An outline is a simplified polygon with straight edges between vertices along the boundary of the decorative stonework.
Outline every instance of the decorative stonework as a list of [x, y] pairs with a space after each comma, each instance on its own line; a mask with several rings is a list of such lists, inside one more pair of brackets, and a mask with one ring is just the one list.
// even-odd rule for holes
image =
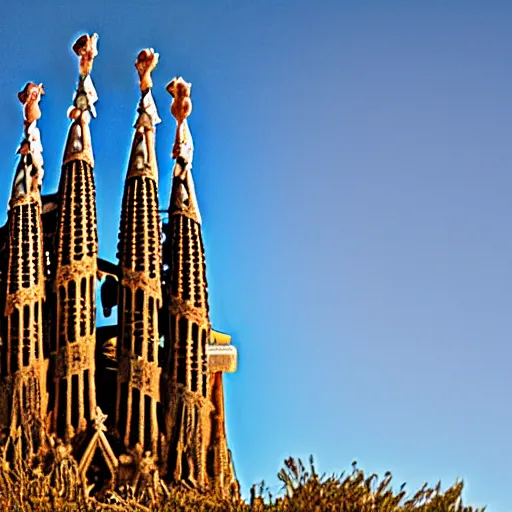
[[45, 297], [45, 283], [40, 189], [44, 173], [40, 135], [36, 122], [42, 116], [39, 104], [44, 88], [31, 82], [17, 96], [23, 105], [24, 127], [24, 137], [18, 150], [20, 156], [13, 183], [8, 222], [8, 254], [6, 268], [1, 271], [7, 278], [2, 288], [4, 309], [1, 323], [2, 333], [0, 384], [2, 396], [0, 404], [0, 419], [4, 427], [8, 427], [11, 438], [16, 438], [20, 450], [30, 456], [36, 453], [42, 440], [48, 397], [46, 382], [48, 362], [44, 357], [43, 320]]
[[72, 48], [79, 58], [79, 70], [81, 76], [87, 76], [91, 73], [94, 59], [98, 54], [97, 47], [98, 35], [94, 34], [91, 36], [84, 34], [73, 44]]
[[94, 59], [97, 54], [97, 35], [86, 35], [80, 37], [73, 46], [73, 50], [79, 58], [79, 81], [73, 104], [68, 113], [71, 123], [65, 149], [59, 187], [54, 253], [55, 271], [50, 281], [54, 294], [54, 307], [51, 313], [54, 325], [50, 332], [50, 345], [54, 371], [53, 376], [54, 396], [51, 419], [53, 432], [68, 442], [80, 444], [80, 434], [84, 432], [96, 411], [95, 347], [96, 343], [96, 284], [98, 245], [92, 146], [89, 126], [90, 118], [96, 114], [94, 106], [97, 96], [90, 76]]
[[162, 289], [160, 271], [162, 258], [158, 198], [158, 170], [155, 151], [155, 127], [160, 121], [151, 92], [152, 83], [151, 74], [158, 62], [158, 54], [152, 49], [143, 49], [138, 55], [135, 64], [140, 80], [141, 98], [137, 109], [138, 113], [126, 177], [119, 234], [119, 265], [121, 272], [119, 294], [120, 310], [118, 318], [118, 334], [117, 351], [118, 367], [115, 424], [127, 450], [132, 450], [137, 446], [157, 458], [159, 432], [157, 415], [160, 405], [160, 377], [161, 369], [158, 365], [159, 325], [158, 311], [162, 302]]
[[30, 200], [40, 201], [40, 189], [44, 175], [43, 166], [42, 147], [39, 130], [36, 125], [37, 121], [41, 116], [41, 112], [39, 103], [44, 92], [43, 85], [28, 82], [22, 92], [18, 93], [18, 98], [23, 105], [24, 125], [24, 137], [17, 152], [20, 156], [20, 161], [16, 173], [14, 181], [10, 204], [11, 208], [32, 201]]
[[19, 309], [25, 304], [38, 301], [43, 300], [45, 295], [44, 285], [44, 281], [42, 278], [40, 284], [37, 285], [30, 288], [22, 288], [17, 290], [13, 293], [7, 295], [4, 314], [9, 315], [13, 313], [15, 307]]
[[160, 379], [161, 369], [157, 363], [130, 358], [129, 356], [123, 356], [119, 361], [119, 379], [121, 383], [128, 382], [134, 387], [138, 389], [141, 393], [149, 396], [159, 403], [160, 399]]
[[84, 256], [81, 260], [75, 261], [68, 265], [63, 265], [58, 267], [56, 273], [56, 277], [54, 285], [56, 289], [60, 286], [73, 280], [79, 279], [85, 276], [90, 276], [91, 273], [95, 272], [97, 267], [96, 258]]
[[[29, 82], [18, 95], [23, 107], [24, 127], [9, 205], [8, 225], [0, 231], [0, 271], [3, 315], [0, 319], [0, 424], [6, 439], [0, 438], [0, 464], [25, 469], [15, 475], [42, 475], [33, 494], [41, 498], [51, 488], [52, 499], [73, 501], [85, 509], [91, 500], [145, 510], [169, 495], [168, 485], [181, 485], [228, 496], [239, 493], [225, 431], [222, 373], [236, 370], [236, 352], [229, 337], [211, 330], [206, 265], [199, 210], [192, 177], [193, 143], [187, 120], [192, 110], [191, 85], [179, 77], [168, 84], [167, 90], [172, 96], [171, 112], [177, 122], [172, 154], [175, 160], [168, 223], [161, 223], [158, 198], [158, 169], [155, 147], [155, 127], [161, 122], [152, 92], [152, 74], [160, 56], [151, 49], [139, 51], [135, 64], [141, 93], [124, 186], [118, 249], [118, 265], [99, 259], [93, 153], [89, 123], [96, 114], [97, 95], [90, 75], [97, 52], [97, 34], [81, 36], [72, 47], [79, 60], [78, 86], [68, 113], [71, 122], [64, 151], [58, 194], [40, 196], [43, 172], [42, 144], [37, 122], [41, 115], [39, 104], [44, 92], [43, 85]], [[117, 307], [118, 325], [96, 327], [96, 280], [105, 280], [101, 295], [105, 312]], [[0, 482], [0, 492], [16, 493], [16, 481]]]
[[68, 116], [72, 121], [66, 146], [63, 164], [67, 163], [74, 160], [82, 160], [88, 163], [92, 167], [94, 167], [94, 159], [92, 149], [91, 136], [89, 126], [91, 116], [96, 117], [96, 113], [94, 105], [98, 98], [97, 94], [90, 76], [92, 70], [94, 58], [98, 55], [97, 46], [98, 37], [96, 33], [91, 36], [85, 34], [77, 40], [73, 46], [73, 50], [79, 58], [79, 66], [80, 74], [78, 86], [73, 103], [68, 112]]
[[90, 368], [94, 365], [95, 351], [95, 341], [90, 335], [87, 339], [60, 347], [57, 352], [55, 358], [55, 378], [68, 378], [73, 375], [80, 374], [84, 368]]
[[194, 306], [194, 301], [190, 300], [184, 300], [179, 297], [170, 295], [168, 308], [171, 315], [175, 315], [177, 317], [185, 318], [196, 324], [200, 327], [209, 327], [209, 320], [207, 312], [204, 308], [199, 308]]
[[135, 66], [139, 75], [140, 86], [140, 90], [143, 92], [153, 87], [153, 82], [151, 76], [151, 74], [154, 70], [158, 64], [159, 54], [155, 53], [153, 49], [145, 49], [140, 51], [136, 61]]
[[121, 285], [127, 288], [134, 290], [141, 288], [152, 294], [159, 299], [161, 298], [161, 283], [159, 279], [149, 277], [147, 272], [141, 271], [136, 271], [129, 269], [124, 269], [121, 281]]
[[172, 157], [176, 161], [173, 172], [174, 179], [172, 192], [170, 214], [183, 214], [200, 224], [201, 218], [197, 201], [191, 172], [194, 148], [192, 137], [187, 120], [192, 110], [192, 104], [190, 95], [191, 85], [181, 78], [175, 78], [168, 84], [166, 89], [173, 98], [171, 106], [171, 112], [177, 123], [175, 140], [172, 151]]

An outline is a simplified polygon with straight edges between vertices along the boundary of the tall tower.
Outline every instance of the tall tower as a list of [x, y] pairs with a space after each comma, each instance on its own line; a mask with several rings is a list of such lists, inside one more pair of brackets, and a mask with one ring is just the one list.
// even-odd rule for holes
[[97, 98], [90, 74], [96, 52], [97, 35], [82, 35], [72, 47], [80, 59], [80, 77], [73, 104], [68, 113], [71, 123], [65, 150], [59, 186], [58, 223], [56, 237], [55, 307], [51, 340], [51, 349], [54, 357], [53, 378], [55, 385], [53, 409], [53, 430], [66, 441], [70, 440], [75, 434], [86, 429], [87, 421], [94, 418], [96, 411], [95, 366], [95, 299], [98, 245], [94, 179], [93, 174], [94, 165], [89, 124], [91, 116], [95, 116], [94, 104]]
[[24, 137], [18, 151], [20, 158], [16, 171], [11, 195], [8, 222], [8, 257], [5, 290], [5, 307], [3, 325], [3, 341], [1, 360], [1, 371], [4, 387], [2, 399], [7, 402], [3, 408], [9, 415], [10, 434], [14, 437], [17, 428], [23, 424], [29, 450], [35, 452], [40, 444], [47, 404], [46, 377], [48, 361], [44, 359], [43, 344], [43, 306], [45, 299], [45, 280], [43, 262], [43, 239], [40, 189], [43, 176], [43, 162], [40, 135], [36, 123], [41, 116], [39, 102], [44, 91], [42, 85], [28, 83], [18, 97], [24, 106]]
[[157, 416], [157, 405], [160, 401], [160, 377], [161, 369], [158, 364], [159, 335], [158, 314], [162, 301], [160, 274], [161, 260], [161, 241], [158, 199], [158, 172], [155, 151], [155, 125], [160, 122], [151, 92], [152, 82], [150, 74], [157, 65], [158, 57], [151, 48], [140, 52], [135, 64], [140, 78], [141, 97], [125, 184], [119, 235], [118, 253], [121, 276], [120, 280], [117, 351], [119, 368], [118, 375], [116, 417], [117, 430], [127, 449], [139, 444], [145, 450], [157, 454], [159, 434]]
[[165, 416], [168, 439], [167, 473], [170, 479], [188, 481], [194, 485], [204, 486], [207, 482], [206, 466], [211, 424], [212, 405], [209, 399], [206, 345], [210, 335], [210, 329], [205, 259], [201, 229], [201, 219], [195, 195], [191, 171], [193, 151], [193, 144], [187, 121], [192, 108], [190, 97], [190, 86], [180, 78], [172, 81], [166, 88], [173, 97], [171, 112], [177, 121], [177, 130], [172, 155], [175, 160], [169, 215], [168, 236], [171, 240], [168, 255], [169, 275], [166, 292], [169, 311], [169, 330], [163, 365], [166, 376]]

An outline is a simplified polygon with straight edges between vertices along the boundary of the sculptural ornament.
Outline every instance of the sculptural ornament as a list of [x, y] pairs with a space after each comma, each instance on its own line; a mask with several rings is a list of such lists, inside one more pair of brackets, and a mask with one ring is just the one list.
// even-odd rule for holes
[[97, 47], [98, 35], [94, 34], [91, 36], [84, 34], [76, 41], [72, 47], [73, 50], [80, 59], [79, 64], [80, 73], [82, 76], [86, 76], [90, 74], [92, 70], [94, 58], [97, 56], [98, 52]]
[[27, 83], [22, 91], [18, 93], [18, 98], [23, 105], [24, 129], [24, 137], [17, 152], [21, 155], [21, 159], [17, 169], [13, 186], [12, 200], [17, 201], [20, 197], [25, 197], [29, 194], [34, 193], [39, 197], [39, 190], [41, 186], [44, 173], [43, 166], [42, 147], [39, 130], [36, 125], [37, 120], [41, 118], [41, 112], [39, 103], [44, 92], [43, 84]]
[[193, 143], [191, 134], [188, 126], [187, 119], [190, 115], [192, 110], [192, 104], [190, 94], [191, 84], [186, 82], [181, 78], [175, 78], [167, 85], [166, 89], [173, 98], [171, 106], [171, 112], [177, 122], [176, 137], [172, 152], [172, 158], [178, 162], [175, 168], [175, 176], [180, 176], [183, 180], [191, 166], [193, 155]]
[[153, 87], [153, 83], [152, 81], [151, 74], [154, 70], [158, 64], [159, 54], [154, 52], [152, 48], [148, 49], [144, 49], [139, 52], [137, 59], [135, 63], [135, 66], [139, 75], [140, 83], [140, 88], [142, 92]]
[[28, 82], [22, 91], [18, 93], [18, 99], [23, 105], [23, 109], [24, 121], [26, 125], [29, 125], [41, 118], [41, 111], [39, 105], [39, 103], [44, 92], [43, 84], [36, 85], [34, 82]]

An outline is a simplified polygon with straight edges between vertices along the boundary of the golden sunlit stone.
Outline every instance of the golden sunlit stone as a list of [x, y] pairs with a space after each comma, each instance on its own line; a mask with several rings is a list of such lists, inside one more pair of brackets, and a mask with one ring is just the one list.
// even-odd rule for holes
[[[42, 115], [39, 105], [44, 89], [32, 81], [17, 95], [23, 105], [24, 131], [10, 199], [8, 224], [0, 230], [0, 271], [3, 311], [1, 326], [0, 425], [5, 436], [0, 439], [0, 496], [18, 496], [18, 491], [4, 486], [32, 483], [31, 497], [78, 503], [93, 499], [144, 510], [169, 496], [169, 485], [178, 484], [201, 491], [214, 491], [218, 497], [239, 497], [239, 488], [226, 438], [222, 373], [236, 371], [237, 352], [228, 335], [212, 330], [210, 322], [205, 258], [200, 215], [192, 177], [193, 143], [187, 120], [192, 110], [191, 86], [181, 78], [172, 80], [167, 89], [173, 97], [171, 111], [177, 122], [172, 154], [175, 161], [168, 222], [162, 222], [158, 200], [158, 169], [155, 147], [155, 127], [161, 122], [152, 93], [152, 74], [159, 60], [153, 49], [140, 50], [135, 65], [139, 78], [140, 98], [125, 179], [119, 233], [117, 264], [98, 258], [98, 226], [92, 143], [90, 124], [98, 97], [91, 76], [99, 36], [84, 34], [72, 47], [79, 59], [78, 85], [67, 115], [71, 121], [65, 146], [58, 193], [41, 196], [43, 172], [42, 143], [36, 123]], [[117, 307], [117, 324], [96, 326], [97, 281], [101, 281], [101, 300], [105, 318]]]

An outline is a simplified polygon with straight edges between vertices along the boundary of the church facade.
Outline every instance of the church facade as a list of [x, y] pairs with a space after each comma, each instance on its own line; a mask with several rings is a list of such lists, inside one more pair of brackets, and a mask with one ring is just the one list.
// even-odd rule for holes
[[[42, 144], [36, 121], [41, 117], [39, 103], [44, 92], [42, 85], [29, 83], [18, 96], [23, 106], [24, 130], [9, 205], [7, 224], [0, 229], [1, 324], [0, 371], [0, 423], [3, 429], [2, 456], [7, 462], [21, 454], [28, 465], [41, 463], [53, 452], [53, 465], [65, 458], [92, 492], [128, 486], [177, 484], [212, 490], [223, 496], [240, 494], [226, 435], [224, 406], [223, 373], [236, 371], [237, 353], [229, 336], [212, 329], [209, 314], [206, 262], [202, 234], [202, 223], [192, 175], [193, 143], [187, 120], [192, 110], [189, 84], [179, 77], [166, 86], [172, 98], [171, 112], [176, 121], [176, 135], [172, 152], [174, 163], [171, 194], [165, 223], [158, 198], [158, 168], [155, 150], [155, 133], [160, 120], [151, 92], [153, 85], [151, 76], [159, 57], [152, 49], [141, 50], [136, 61], [141, 93], [126, 175], [120, 217], [117, 260], [114, 264], [98, 257], [98, 219], [96, 215], [93, 142], [96, 94], [91, 75], [97, 48], [97, 35], [84, 35], [72, 46], [79, 59], [79, 80], [73, 103], [68, 112], [70, 122], [57, 193], [42, 195], [43, 171]], [[106, 317], [117, 307], [117, 325], [97, 327], [96, 316], [98, 290]]]

